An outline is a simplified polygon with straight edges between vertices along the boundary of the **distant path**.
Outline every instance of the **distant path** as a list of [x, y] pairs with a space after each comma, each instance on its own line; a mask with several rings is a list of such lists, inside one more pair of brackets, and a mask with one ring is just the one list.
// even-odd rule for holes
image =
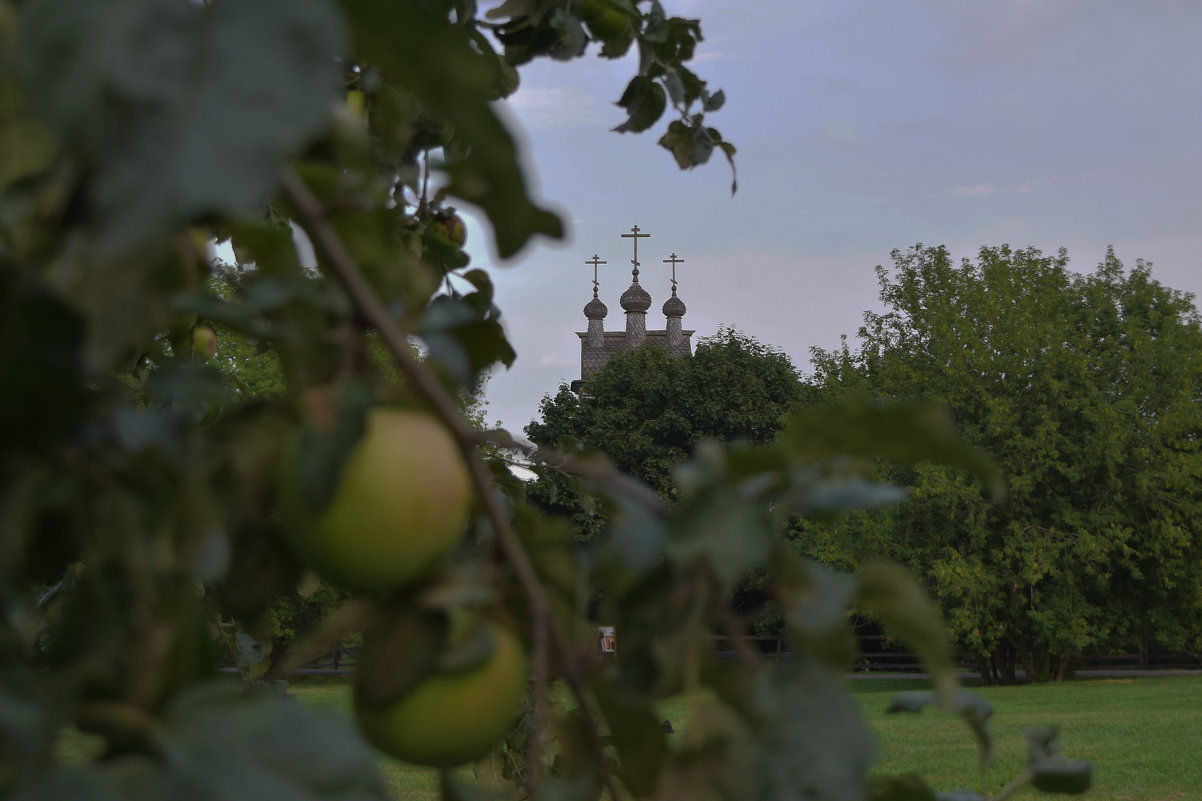
[[[1091, 669], [1076, 673], [1072, 679], [1105, 678], [1144, 678], [1174, 676], [1202, 676], [1202, 669], [1187, 670], [1179, 669], [1164, 669], [1160, 670], [1144, 669]], [[857, 680], [910, 679], [929, 679], [929, 674], [916, 672], [898, 672], [880, 673], [856, 672], [847, 674], [849, 678]], [[961, 672], [957, 675], [962, 679], [979, 679], [981, 674], [974, 672]], [[1018, 678], [1025, 679], [1025, 673], [1021, 670], [1016, 672]]]

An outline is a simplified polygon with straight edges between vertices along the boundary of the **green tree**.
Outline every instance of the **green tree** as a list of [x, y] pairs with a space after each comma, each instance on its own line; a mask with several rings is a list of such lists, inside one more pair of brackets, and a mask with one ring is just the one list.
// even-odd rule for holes
[[[408, 466], [425, 457], [424, 488], [452, 478], [472, 505], [462, 540], [406, 587], [354, 596], [272, 661], [268, 678], [284, 677], [312, 654], [361, 630], [366, 640], [355, 700], [365, 710], [393, 709], [444, 674], [474, 677], [506, 641], [507, 664], [529, 660], [529, 715], [478, 767], [527, 798], [722, 797], [857, 799], [868, 794], [871, 736], [839, 680], [846, 607], [871, 609], [908, 636], [934, 671], [938, 694], [906, 701], [909, 710], [935, 698], [981, 720], [983, 705], [957, 693], [943, 628], [911, 577], [886, 565], [836, 577], [775, 547], [781, 518], [815, 506], [814, 449], [803, 440], [703, 450], [680, 468], [672, 507], [622, 473], [560, 453], [539, 458], [593, 477], [614, 509], [607, 547], [581, 555], [567, 523], [532, 508], [494, 451], [504, 432], [482, 433], [463, 418], [463, 402], [489, 368], [512, 361], [487, 270], [470, 267], [445, 202], [470, 203], [487, 217], [501, 258], [563, 230], [560, 218], [531, 200], [515, 143], [494, 107], [517, 86], [517, 69], [534, 59], [638, 53], [637, 72], [618, 101], [630, 115], [620, 131], [644, 131], [671, 114], [660, 142], [682, 168], [735, 152], [706, 121], [724, 100], [687, 66], [702, 32], [698, 21], [668, 15], [658, 0], [510, 0], [479, 15], [473, 2], [342, 0], [113, 0], [0, 0], [0, 560], [0, 792], [8, 798], [385, 799], [374, 756], [337, 716], [325, 717], [255, 686], [215, 676], [219, 622], [234, 619], [251, 635], [269, 636], [272, 604], [324, 566], [294, 546], [320, 522], [327, 552], [362, 539], [326, 516], [353, 504], [363, 481], [417, 509], [416, 477], [363, 468], [356, 455]], [[709, 638], [716, 621], [741, 634], [722, 614], [729, 589], [747, 571], [767, 563], [800, 659], [719, 671]], [[836, 449], [974, 462], [917, 408], [903, 415], [795, 420]], [[249, 397], [182, 338], [198, 317], [271, 348], [283, 374], [282, 392]], [[615, 663], [596, 670], [591, 633], [578, 602], [603, 576], [624, 642]], [[228, 300], [214, 298], [201, 242], [229, 239], [240, 263], [255, 263]], [[686, 739], [670, 743], [654, 712], [658, 701], [685, 690], [700, 700]], [[1089, 772], [1035, 743], [1030, 780]], [[89, 760], [63, 762], [56, 743], [75, 727], [102, 741]], [[917, 778], [878, 778], [874, 798], [934, 797]], [[443, 770], [445, 798], [480, 797], [461, 772]], [[450, 517], [397, 520], [396, 538], [413, 537]], [[313, 243], [318, 270], [299, 264], [293, 230]], [[247, 677], [266, 649], [239, 638]], [[370, 357], [374, 341], [388, 350], [401, 383]], [[376, 743], [412, 739], [388, 737], [389, 715], [376, 715]], [[550, 687], [561, 680], [575, 700], [560, 706]], [[873, 498], [871, 487], [855, 485], [843, 501]], [[355, 550], [347, 564], [369, 565], [373, 552]], [[413, 437], [413, 452], [398, 450], [394, 436]]]
[[[556, 396], [545, 396], [540, 406], [541, 419], [526, 426], [527, 436], [537, 445], [577, 447], [606, 456], [619, 470], [638, 478], [669, 500], [677, 495], [672, 469], [685, 464], [702, 441], [770, 443], [803, 396], [803, 386], [789, 356], [733, 329], [723, 329], [713, 336], [700, 339], [692, 355], [672, 358], [662, 349], [650, 344], [615, 356], [589, 380], [581, 397], [562, 384]], [[609, 515], [584, 483], [556, 469], [535, 466], [539, 478], [527, 487], [528, 497], [542, 509], [571, 517], [579, 540], [591, 540], [604, 529]], [[761, 570], [742, 578], [734, 593], [733, 609], [760, 620], [773, 605]], [[780, 624], [773, 614], [772, 634]]]
[[733, 329], [724, 329], [714, 336], [700, 339], [692, 356], [673, 358], [652, 344], [615, 356], [589, 380], [581, 397], [562, 384], [556, 396], [545, 396], [540, 406], [541, 418], [524, 429], [534, 443], [554, 447], [569, 439], [588, 449], [605, 454], [618, 469], [638, 477], [666, 496], [673, 495], [671, 470], [688, 459], [699, 442], [706, 440], [770, 443], [788, 413], [802, 398], [803, 386], [788, 356]]
[[1192, 297], [1159, 285], [1144, 262], [1127, 272], [1111, 251], [1093, 274], [1071, 273], [1065, 252], [1049, 257], [1033, 249], [983, 248], [975, 261], [954, 262], [944, 248], [917, 247], [894, 254], [893, 271], [878, 270], [885, 313], [866, 313], [858, 350], [814, 351], [815, 383], [827, 399], [863, 392], [884, 400], [924, 398], [947, 405], [963, 435], [993, 455], [1008, 475], [1007, 502], [995, 505], [966, 475], [944, 467], [885, 468], [884, 476], [912, 488], [911, 502], [823, 530], [810, 526], [800, 540], [809, 552], [843, 565], [875, 552], [910, 564], [943, 603], [957, 642], [977, 653], [987, 674], [1012, 681], [1019, 665], [1033, 678], [1062, 678], [1082, 649], [1119, 647], [1132, 638], [1182, 648], [1193, 641], [1202, 615], [1202, 585], [1196, 569], [1202, 546], [1195, 521], [1202, 510], [1198, 479], [1202, 472], [1197, 403], [1202, 394], [1202, 330]]

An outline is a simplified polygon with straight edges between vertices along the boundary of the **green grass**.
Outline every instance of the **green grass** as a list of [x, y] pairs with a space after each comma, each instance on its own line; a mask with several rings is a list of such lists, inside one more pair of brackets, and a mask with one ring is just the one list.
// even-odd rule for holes
[[[1095, 764], [1094, 787], [1086, 798], [1102, 801], [1185, 801], [1202, 796], [1202, 677], [1169, 677], [1130, 679], [1103, 679], [1003, 688], [974, 688], [996, 706], [991, 723], [996, 753], [987, 788], [994, 793], [1022, 769], [1026, 759], [1023, 725], [1052, 724], [1059, 726], [1061, 746], [1069, 757], [1091, 759]], [[940, 789], [977, 786], [975, 748], [959, 720], [930, 710], [918, 715], [886, 715], [884, 711], [896, 686], [872, 686], [872, 681], [862, 681], [853, 688], [879, 740], [878, 771], [887, 772], [917, 771]], [[1048, 797], [1032, 791], [1017, 798]]]
[[[994, 793], [1024, 768], [1026, 757], [1023, 725], [1058, 724], [1061, 743], [1067, 755], [1095, 762], [1095, 788], [1084, 797], [1096, 801], [1188, 801], [1202, 797], [1202, 677], [1093, 680], [999, 688], [974, 688], [996, 705], [991, 724], [996, 752], [986, 788]], [[931, 709], [919, 714], [886, 715], [885, 710], [894, 691], [925, 688], [924, 681], [902, 680], [853, 680], [851, 687], [878, 739], [878, 771], [887, 773], [918, 772], [940, 789], [978, 786], [976, 746], [960, 719]], [[400, 799], [419, 801], [436, 797], [435, 772], [385, 759], [381, 760], [389, 781]], [[322, 687], [297, 686], [296, 691], [305, 703], [346, 704], [349, 698], [347, 688], [329, 684]], [[675, 698], [661, 708], [679, 732], [686, 724], [686, 703]], [[1015, 798], [1052, 798], [1030, 790]]]
[[[1104, 679], [1004, 688], [974, 688], [996, 706], [991, 723], [996, 753], [986, 788], [994, 793], [1022, 769], [1026, 760], [1023, 725], [1058, 724], [1061, 743], [1068, 757], [1091, 759], [1095, 764], [1095, 786], [1084, 798], [1093, 801], [1191, 801], [1202, 797], [1202, 676], [1128, 679]], [[931, 709], [919, 714], [885, 715], [892, 692], [926, 688], [925, 681], [899, 680], [855, 680], [850, 685], [878, 739], [877, 771], [888, 773], [917, 772], [939, 789], [978, 787], [976, 748], [966, 727], [956, 718]], [[380, 767], [397, 800], [426, 801], [437, 798], [437, 774], [432, 770], [409, 765], [381, 756]], [[303, 704], [350, 713], [350, 684], [329, 680], [298, 683], [291, 690]], [[686, 704], [682, 699], [671, 699], [660, 708], [679, 733], [686, 726]], [[67, 758], [86, 759], [94, 749], [77, 736], [63, 742]], [[1029, 791], [1015, 797], [1020, 799], [1053, 798]]]

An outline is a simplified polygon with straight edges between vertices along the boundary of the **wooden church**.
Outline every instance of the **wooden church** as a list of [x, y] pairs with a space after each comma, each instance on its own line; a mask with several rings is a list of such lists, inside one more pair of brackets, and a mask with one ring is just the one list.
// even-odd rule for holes
[[587, 331], [577, 333], [581, 343], [581, 378], [572, 382], [571, 389], [580, 394], [589, 378], [602, 368], [614, 354], [639, 347], [648, 343], [665, 350], [671, 357], [691, 354], [693, 330], [684, 330], [681, 322], [687, 308], [677, 294], [676, 265], [684, 262], [674, 253], [662, 262], [672, 265], [671, 296], [663, 303], [662, 311], [665, 317], [665, 328], [648, 330], [646, 318], [652, 303], [651, 295], [639, 282], [638, 240], [651, 237], [634, 225], [629, 233], [621, 234], [621, 238], [631, 238], [633, 243], [632, 282], [619, 298], [626, 317], [624, 330], [605, 331], [604, 322], [609, 308], [599, 299], [598, 265], [608, 264], [596, 255], [585, 263], [594, 267], [593, 297], [584, 307], [584, 314], [587, 320]]

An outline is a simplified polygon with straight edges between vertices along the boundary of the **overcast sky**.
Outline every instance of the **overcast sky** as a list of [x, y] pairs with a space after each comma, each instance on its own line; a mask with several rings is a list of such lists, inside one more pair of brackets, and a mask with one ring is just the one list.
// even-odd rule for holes
[[625, 328], [618, 297], [630, 282], [630, 241], [619, 238], [635, 223], [652, 238], [639, 242], [643, 284], [654, 298], [647, 327], [663, 328], [660, 307], [669, 294], [668, 254], [679, 254], [679, 294], [689, 308], [683, 324], [703, 337], [728, 324], [788, 353], [799, 368], [808, 370], [810, 347], [836, 348], [841, 334], [854, 335], [864, 310], [877, 307], [876, 265], [889, 263], [889, 251], [918, 243], [947, 245], [956, 256], [972, 256], [983, 244], [1067, 248], [1076, 270], [1092, 271], [1110, 243], [1129, 267], [1139, 258], [1154, 262], [1153, 276], [1170, 287], [1202, 294], [1202, 2], [1195, 0], [829, 0], [754, 0], [662, 0], [669, 13], [701, 17], [705, 36], [694, 68], [728, 99], [710, 123], [737, 145], [739, 193], [730, 197], [730, 172], [722, 159], [684, 174], [656, 142], [668, 119], [642, 136], [611, 133], [625, 117], [613, 103], [634, 71], [632, 60], [537, 64], [523, 72], [523, 85], [511, 102], [511, 120], [529, 155], [538, 198], [563, 213], [571, 231], [565, 243], [540, 241], [506, 264], [495, 260], [475, 219], [468, 219], [474, 264], [491, 269], [519, 361], [489, 382], [487, 418], [517, 432], [536, 415], [539, 399], [579, 375], [579, 339], [593, 276], [585, 259], [601, 256], [601, 299], [610, 307], [606, 330]]

